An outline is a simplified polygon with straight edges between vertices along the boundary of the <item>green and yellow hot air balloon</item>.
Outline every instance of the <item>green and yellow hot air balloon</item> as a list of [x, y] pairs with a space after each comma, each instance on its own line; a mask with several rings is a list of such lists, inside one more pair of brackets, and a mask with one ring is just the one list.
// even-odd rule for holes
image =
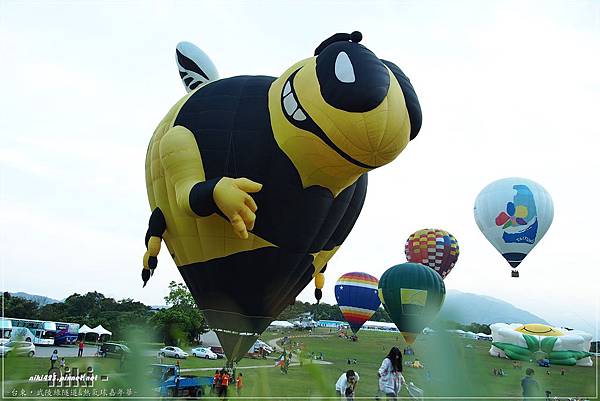
[[415, 263], [403, 263], [390, 268], [381, 276], [378, 289], [379, 297], [385, 309], [405, 339], [408, 344], [412, 344], [426, 325], [432, 321], [439, 311], [443, 303], [446, 291], [442, 277], [435, 271], [421, 264]]

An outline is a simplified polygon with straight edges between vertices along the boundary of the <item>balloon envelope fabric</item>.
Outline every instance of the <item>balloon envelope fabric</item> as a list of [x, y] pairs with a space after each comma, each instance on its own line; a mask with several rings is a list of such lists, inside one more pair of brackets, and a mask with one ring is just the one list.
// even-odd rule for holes
[[459, 253], [459, 247], [456, 238], [451, 234], [446, 231], [438, 229], [422, 229], [410, 235], [405, 244], [405, 254], [408, 262], [420, 263], [433, 269], [445, 278], [453, 268], [457, 261]]
[[516, 269], [526, 256], [537, 244], [545, 234], [553, 221], [554, 210], [551, 196], [542, 186], [535, 182], [524, 178], [506, 178], [493, 182], [484, 188], [476, 198], [474, 210], [474, 216], [478, 227], [491, 244], [498, 250], [511, 266]]
[[431, 322], [442, 306], [445, 296], [445, 286], [442, 277], [432, 269], [417, 263], [406, 263], [390, 267], [382, 276], [379, 283], [379, 297], [390, 317], [409, 344], [415, 341], [416, 335], [420, 333], [427, 324]]
[[421, 123], [420, 105], [409, 80], [397, 66], [378, 57], [358, 42], [361, 35], [342, 34], [325, 41], [318, 54], [295, 63], [279, 77], [241, 76], [213, 80], [197, 86], [171, 108], [156, 129], [149, 144], [146, 160], [146, 183], [151, 211], [141, 280], [146, 284], [157, 265], [157, 257], [163, 240], [210, 328], [216, 332], [229, 362], [239, 361], [258, 337], [316, 276], [322, 285], [320, 273], [348, 236], [360, 213], [367, 191], [367, 172], [391, 162], [418, 133]]
[[358, 272], [351, 272], [343, 275], [339, 278], [335, 286], [335, 296], [341, 311], [346, 321], [350, 326], [352, 331], [356, 334], [362, 326], [377, 310], [381, 304], [378, 295], [378, 279], [366, 273]]

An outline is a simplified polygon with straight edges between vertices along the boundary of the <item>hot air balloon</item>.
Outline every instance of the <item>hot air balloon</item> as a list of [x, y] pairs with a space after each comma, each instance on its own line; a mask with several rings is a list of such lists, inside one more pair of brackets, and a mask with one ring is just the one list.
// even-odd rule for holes
[[351, 34], [336, 34], [322, 43], [312, 56], [296, 63], [278, 78], [265, 76], [241, 76], [215, 80], [199, 85], [173, 106], [156, 129], [148, 147], [146, 162], [146, 183], [151, 212], [143, 261], [142, 280], [147, 283], [157, 266], [157, 257], [163, 240], [208, 324], [217, 334], [230, 364], [242, 358], [260, 333], [277, 317], [314, 278], [318, 289], [324, 284], [320, 273], [351, 231], [363, 205], [367, 187], [367, 172], [391, 162], [420, 131], [421, 115], [418, 100], [409, 80], [397, 66], [376, 56], [359, 42], [363, 36], [355, 32]]
[[542, 238], [552, 223], [554, 211], [551, 196], [542, 186], [535, 182], [524, 178], [505, 178], [491, 183], [480, 192], [475, 201], [474, 214], [477, 225], [486, 238], [502, 255], [513, 269], [512, 276], [519, 277], [517, 267]]
[[385, 272], [380, 279], [378, 289], [379, 297], [385, 309], [409, 345], [415, 341], [417, 335], [422, 332], [426, 325], [431, 322], [442, 306], [445, 296], [445, 287], [442, 277], [432, 269], [417, 263], [404, 263], [392, 267]]
[[364, 323], [376, 312], [380, 305], [380, 301], [378, 295], [378, 279], [366, 273], [356, 272], [343, 274], [338, 280], [335, 286], [335, 296], [339, 307], [346, 321], [355, 335], [358, 332]]
[[433, 269], [445, 278], [454, 267], [459, 255], [459, 247], [456, 238], [451, 234], [446, 231], [438, 229], [422, 229], [410, 235], [405, 244], [405, 253], [406, 257], [409, 262], [420, 263]]

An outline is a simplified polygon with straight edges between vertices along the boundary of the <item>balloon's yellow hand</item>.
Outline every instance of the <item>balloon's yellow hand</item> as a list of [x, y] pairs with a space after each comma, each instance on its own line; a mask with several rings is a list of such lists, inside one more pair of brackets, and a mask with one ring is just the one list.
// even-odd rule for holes
[[236, 178], [222, 177], [215, 186], [213, 192], [213, 198], [216, 205], [229, 220], [235, 233], [242, 239], [248, 239], [248, 232], [254, 228], [257, 206], [254, 200], [248, 193], [255, 193], [261, 190], [262, 184], [254, 182], [246, 178]]

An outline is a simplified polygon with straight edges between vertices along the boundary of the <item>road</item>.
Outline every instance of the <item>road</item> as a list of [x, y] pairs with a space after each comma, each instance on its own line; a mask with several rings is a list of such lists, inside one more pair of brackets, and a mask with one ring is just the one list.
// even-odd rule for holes
[[[58, 354], [59, 358], [64, 357], [78, 357], [78, 345], [72, 346], [35, 346], [35, 357], [45, 358], [49, 358], [55, 349], [58, 350]], [[84, 356], [94, 356], [96, 353], [98, 348], [96, 346], [92, 345], [85, 344], [84, 351]]]
[[[44, 358], [49, 358], [55, 349], [58, 350], [58, 354], [59, 358], [64, 357], [78, 357], [78, 345], [72, 346], [35, 346], [35, 357]], [[95, 357], [98, 350], [98, 346], [91, 344], [85, 344], [83, 356], [88, 357]], [[148, 350], [144, 352], [146, 356], [156, 356], [158, 351], [159, 350]]]

